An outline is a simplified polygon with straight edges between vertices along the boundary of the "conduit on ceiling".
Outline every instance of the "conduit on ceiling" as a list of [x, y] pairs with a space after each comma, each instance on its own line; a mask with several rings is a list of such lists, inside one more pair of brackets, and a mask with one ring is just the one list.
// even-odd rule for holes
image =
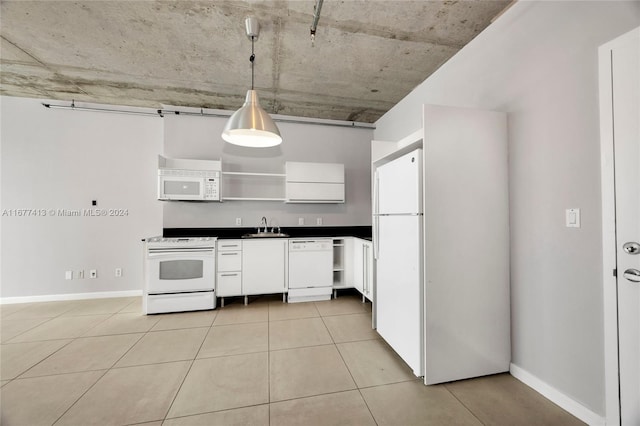
[[315, 44], [315, 38], [317, 26], [320, 16], [321, 9], [323, 4], [323, 0], [317, 0], [315, 5], [314, 6], [314, 11], [312, 24], [310, 30], [310, 34], [312, 46], [313, 48]]
[[[166, 115], [178, 115], [227, 118], [232, 115], [233, 111], [205, 112], [203, 108], [200, 108], [200, 112], [175, 110], [169, 109], [146, 110], [142, 109], [138, 110], [126, 109], [118, 109], [88, 106], [76, 106], [73, 100], [69, 105], [59, 104], [54, 104], [42, 102], [43, 106], [49, 109], [75, 110], [79, 111], [112, 113], [123, 114], [149, 116], [156, 116], [162, 118]], [[311, 124], [328, 126], [357, 128], [368, 129], [376, 129], [375, 124], [370, 123], [313, 118], [286, 116], [276, 117], [272, 119], [277, 122], [301, 124]]]

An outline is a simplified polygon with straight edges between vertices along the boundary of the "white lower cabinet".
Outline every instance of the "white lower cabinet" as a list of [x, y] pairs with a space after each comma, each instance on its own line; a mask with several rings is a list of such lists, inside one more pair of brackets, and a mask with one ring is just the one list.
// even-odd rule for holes
[[357, 289], [360, 293], [364, 293], [364, 269], [363, 265], [364, 257], [363, 250], [364, 241], [358, 238], [353, 238], [352, 247], [352, 255], [351, 272], [353, 287]]
[[218, 290], [217, 297], [238, 296], [242, 295], [242, 273], [238, 271], [239, 272], [219, 272], [217, 276], [217, 286]]
[[204, 292], [194, 292], [166, 294], [150, 295], [146, 296], [146, 314], [152, 314], [191, 311], [213, 309], [216, 305], [214, 301], [214, 292], [210, 291]]
[[[288, 239], [266, 239], [219, 240], [217, 256], [216, 296], [222, 298], [220, 306], [224, 307], [224, 297], [245, 296], [245, 304], [249, 295], [288, 293]], [[374, 296], [373, 257], [372, 242], [354, 237], [344, 237], [333, 240], [333, 272], [334, 276], [333, 285], [334, 292], [340, 289], [355, 288], [368, 300], [373, 301]]]
[[219, 240], [218, 244], [217, 263], [216, 288], [216, 296], [221, 298], [221, 306], [224, 306], [224, 297], [240, 296], [243, 295], [242, 286], [242, 240]]
[[244, 295], [251, 295], [281, 293], [287, 293], [287, 261], [288, 239], [251, 239], [243, 241], [242, 258], [242, 289]]
[[333, 284], [334, 296], [337, 290], [352, 287], [351, 282], [351, 278], [347, 275], [348, 269], [348, 263], [350, 262], [351, 246], [351, 238], [338, 238], [333, 240]]
[[352, 261], [350, 265], [353, 285], [361, 294], [369, 300], [373, 302], [373, 251], [371, 242], [358, 238], [353, 238], [352, 254], [351, 259]]
[[363, 289], [362, 294], [370, 301], [374, 301], [374, 283], [373, 260], [373, 246], [372, 242], [368, 241], [363, 241], [363, 268], [362, 266], [363, 274]]

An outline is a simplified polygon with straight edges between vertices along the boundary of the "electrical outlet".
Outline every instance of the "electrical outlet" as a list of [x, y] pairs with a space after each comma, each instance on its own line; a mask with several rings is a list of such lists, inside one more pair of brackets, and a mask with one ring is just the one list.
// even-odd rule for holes
[[122, 268], [115, 268], [115, 277], [122, 277]]
[[298, 217], [298, 225], [300, 225], [300, 226], [304, 225], [304, 218], [300, 217], [299, 219]]
[[321, 226], [323, 223], [323, 219], [320, 217], [319, 216], [316, 220], [316, 225]]
[[77, 272], [77, 278], [80, 279], [84, 279], [84, 270], [81, 270]]
[[89, 278], [97, 278], [97, 270], [93, 269], [92, 268], [89, 272]]
[[237, 226], [241, 226], [242, 224], [242, 218], [238, 217], [235, 220], [236, 227]]
[[72, 280], [73, 278], [73, 271], [67, 270], [69, 271], [65, 271], [65, 279], [68, 280]]

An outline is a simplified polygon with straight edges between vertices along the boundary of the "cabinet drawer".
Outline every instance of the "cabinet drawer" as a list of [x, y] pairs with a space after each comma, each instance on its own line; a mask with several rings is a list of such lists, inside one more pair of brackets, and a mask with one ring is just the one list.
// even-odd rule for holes
[[145, 310], [144, 314], [151, 314], [172, 312], [176, 312], [215, 309], [216, 305], [216, 299], [212, 290], [207, 292], [182, 293], [155, 295], [150, 295], [146, 296]]
[[311, 288], [289, 289], [288, 296], [288, 302], [291, 303], [303, 302], [318, 301], [330, 300], [332, 293], [332, 287], [317, 287], [315, 288]]
[[222, 272], [217, 274], [217, 288], [216, 295], [219, 297], [234, 296], [238, 296], [242, 295], [242, 276], [241, 272]]
[[242, 248], [242, 241], [240, 240], [218, 240], [217, 245], [217, 247], [219, 252], [228, 251], [234, 251], [241, 250]]
[[219, 272], [228, 271], [240, 271], [242, 263], [242, 251], [224, 251], [218, 253], [217, 259], [218, 263], [217, 266]]

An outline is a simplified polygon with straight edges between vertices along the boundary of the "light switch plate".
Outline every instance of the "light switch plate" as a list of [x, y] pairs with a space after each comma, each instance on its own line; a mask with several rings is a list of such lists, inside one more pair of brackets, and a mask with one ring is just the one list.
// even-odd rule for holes
[[578, 208], [569, 208], [571, 209], [566, 209], [566, 227], [575, 228], [580, 228], [580, 209]]
[[298, 217], [298, 225], [300, 226], [304, 225], [304, 218], [300, 217], [299, 219]]

